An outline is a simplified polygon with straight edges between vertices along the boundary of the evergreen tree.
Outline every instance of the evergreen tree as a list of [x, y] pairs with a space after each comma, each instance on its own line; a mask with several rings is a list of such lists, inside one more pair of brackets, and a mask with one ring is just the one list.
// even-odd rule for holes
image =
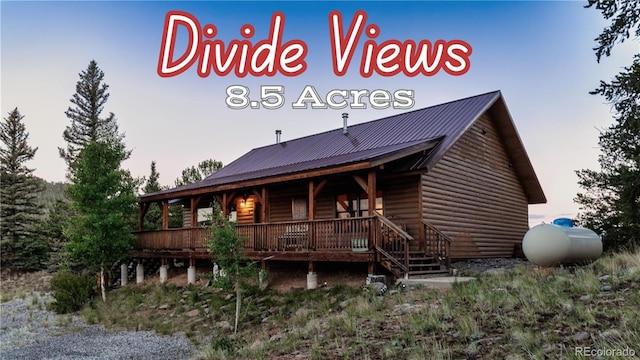
[[135, 238], [130, 231], [135, 228], [137, 199], [135, 193], [137, 184], [128, 171], [121, 169], [121, 164], [128, 154], [123, 144], [114, 142], [90, 142], [85, 145], [71, 165], [71, 183], [67, 189], [71, 207], [75, 215], [69, 221], [64, 230], [64, 235], [70, 239], [66, 247], [73, 258], [81, 260], [86, 264], [100, 270], [101, 278], [102, 298], [106, 301], [105, 273], [114, 262], [122, 260], [134, 246]]
[[26, 167], [25, 163], [34, 157], [37, 149], [28, 145], [28, 133], [22, 120], [24, 117], [16, 107], [0, 124], [0, 139], [2, 143], [0, 150], [0, 172], [1, 176], [0, 191], [1, 198], [0, 205], [2, 222], [0, 239], [2, 256], [2, 266], [20, 271], [35, 270], [43, 268], [48, 258], [49, 248], [46, 240], [38, 233], [37, 225], [43, 211], [37, 200], [37, 194], [43, 190], [41, 183], [33, 174], [34, 170]]
[[[209, 159], [200, 162], [197, 166], [192, 166], [183, 170], [180, 177], [175, 179], [175, 187], [182, 186], [200, 181], [212, 174], [223, 166], [222, 162], [213, 159]], [[169, 207], [169, 228], [176, 228], [183, 227], [183, 207], [175, 205]]]
[[[109, 97], [108, 91], [109, 86], [103, 82], [104, 74], [93, 59], [86, 69], [79, 74], [80, 79], [76, 84], [76, 91], [70, 100], [73, 105], [65, 113], [72, 123], [64, 130], [63, 137], [68, 144], [66, 149], [58, 148], [60, 155], [70, 165], [80, 151], [87, 143], [100, 141], [117, 142], [122, 142], [124, 136], [119, 134], [117, 122], [114, 114], [110, 113], [106, 118], [100, 118]], [[127, 159], [131, 153], [125, 153]]]
[[65, 244], [69, 241], [63, 232], [69, 221], [74, 215], [67, 198], [65, 197], [56, 201], [50, 210], [47, 218], [43, 223], [42, 227], [44, 236], [48, 238], [51, 245], [51, 252], [48, 266], [50, 270], [56, 271], [61, 268], [66, 269], [72, 269], [80, 264], [72, 262], [68, 253], [65, 249]]
[[192, 166], [183, 170], [181, 176], [175, 180], [175, 185], [176, 187], [185, 185], [197, 182], [202, 180], [208, 176], [212, 174], [219, 169], [223, 167], [222, 162], [213, 159], [209, 159], [201, 162], [196, 166]]
[[[614, 109], [614, 124], [600, 133], [599, 144], [602, 152], [599, 158], [600, 170], [583, 170], [577, 171], [580, 186], [586, 191], [577, 195], [576, 201], [581, 207], [581, 212], [578, 217], [579, 222], [601, 234], [606, 249], [613, 250], [638, 246], [640, 242], [640, 54], [635, 54], [631, 66], [626, 67], [610, 82], [601, 81], [599, 87], [590, 93], [603, 96]], [[589, 0], [587, 7], [594, 7], [602, 12], [605, 19], [612, 19], [611, 25], [604, 30], [596, 40], [599, 44], [595, 49], [598, 63], [602, 56], [609, 56], [615, 44], [629, 38], [633, 34], [640, 37], [640, 3], [634, 0], [609, 1], [605, 0]]]
[[[151, 204], [145, 216], [144, 220], [143, 229], [146, 230], [160, 230], [162, 225], [162, 215], [160, 207], [155, 204]], [[152, 160], [150, 174], [143, 189], [145, 195], [146, 194], [157, 192], [165, 189], [160, 185], [158, 180], [160, 175], [157, 171], [156, 166], [156, 162]]]

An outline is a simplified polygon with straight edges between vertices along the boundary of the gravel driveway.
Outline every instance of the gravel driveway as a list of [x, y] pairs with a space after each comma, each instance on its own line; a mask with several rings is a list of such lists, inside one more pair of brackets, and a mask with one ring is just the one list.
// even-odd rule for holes
[[59, 315], [46, 310], [46, 304], [53, 300], [49, 294], [35, 293], [22, 299], [19, 298], [0, 304], [0, 359], [72, 359], [76, 360], [101, 359], [147, 359], [151, 360], [166, 359], [187, 359], [195, 352], [188, 339], [181, 334], [170, 336], [158, 336], [152, 332], [144, 331], [137, 332], [127, 331], [112, 332], [99, 325], [87, 325], [79, 316]]

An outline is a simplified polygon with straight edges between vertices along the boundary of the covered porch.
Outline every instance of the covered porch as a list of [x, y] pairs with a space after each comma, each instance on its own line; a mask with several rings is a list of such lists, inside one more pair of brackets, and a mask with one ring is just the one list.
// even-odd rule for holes
[[[236, 226], [237, 234], [245, 239], [244, 251], [247, 256], [255, 260], [274, 259], [308, 260], [311, 256], [328, 261], [376, 261], [372, 257], [377, 246], [390, 253], [402, 258], [409, 249], [408, 241], [414, 241], [410, 235], [378, 215], [372, 217], [268, 223], [241, 225]], [[204, 227], [135, 232], [138, 236], [136, 256], [178, 255], [183, 252], [187, 258], [197, 253], [196, 257], [212, 257], [208, 252], [207, 242], [210, 237], [210, 229]]]
[[[214, 202], [220, 204], [224, 215], [236, 222], [236, 231], [244, 240], [244, 254], [255, 261], [309, 261], [309, 271], [313, 273], [313, 263], [319, 261], [368, 263], [369, 273], [373, 274], [378, 263], [399, 277], [412, 271], [438, 269], [449, 260], [449, 239], [420, 218], [419, 173], [400, 174], [390, 173], [380, 169], [312, 178], [307, 180], [292, 179], [288, 182], [281, 182], [259, 186], [211, 189], [181, 193], [179, 200], [166, 198], [140, 203], [140, 221], [137, 246], [131, 257], [182, 258], [215, 258], [208, 251], [207, 242], [210, 236], [207, 218], [203, 213]], [[151, 206], [156, 204], [161, 208], [161, 227], [157, 230], [144, 229], [145, 216]], [[182, 214], [182, 228], [169, 228], [170, 206], [180, 206]]]

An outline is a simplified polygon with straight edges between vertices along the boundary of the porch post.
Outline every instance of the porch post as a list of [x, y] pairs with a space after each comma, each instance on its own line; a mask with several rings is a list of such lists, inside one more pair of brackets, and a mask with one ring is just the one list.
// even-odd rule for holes
[[169, 228], [169, 208], [168, 200], [164, 200], [162, 203], [162, 229], [165, 230]]
[[268, 219], [268, 207], [269, 205], [267, 188], [263, 187], [261, 191], [262, 198], [263, 202], [261, 208], [261, 217], [262, 223], [266, 223], [269, 222]]
[[222, 210], [222, 214], [225, 219], [228, 215], [227, 207], [228, 203], [226, 191], [222, 196], [222, 205], [221, 203]]
[[[375, 215], [376, 208], [376, 194], [377, 190], [376, 177], [376, 172], [377, 171], [373, 170], [368, 173], [367, 189], [368, 201], [368, 213], [370, 217]], [[369, 238], [368, 245], [369, 249], [372, 249], [374, 245], [375, 236], [373, 232], [374, 230], [372, 226], [370, 226], [369, 233]], [[368, 274], [374, 275], [375, 266], [375, 262], [369, 261], [368, 264]], [[373, 222], [370, 223], [373, 225]]]
[[308, 194], [308, 220], [314, 220], [315, 199], [314, 192], [314, 181], [310, 180], [308, 185], [309, 189]]
[[[308, 184], [308, 220], [312, 222], [315, 218], [315, 187], [314, 180], [310, 180]], [[315, 236], [314, 231], [314, 223], [310, 222], [308, 226], [309, 226], [307, 231], [308, 235], [308, 240], [307, 249], [312, 250], [316, 248]], [[310, 268], [312, 267], [310, 264]]]
[[197, 218], [198, 220], [197, 211], [197, 207], [200, 201], [200, 197], [197, 198], [193, 197], [195, 198], [191, 198], [191, 212], [190, 227], [192, 228], [196, 228], [198, 223]]
[[367, 191], [368, 197], [368, 210], [369, 216], [373, 216], [375, 211], [376, 205], [376, 174], [375, 170], [368, 173]]
[[144, 217], [148, 209], [149, 205], [149, 203], [139, 203], [139, 224], [138, 229], [139, 231], [143, 231], [144, 229]]

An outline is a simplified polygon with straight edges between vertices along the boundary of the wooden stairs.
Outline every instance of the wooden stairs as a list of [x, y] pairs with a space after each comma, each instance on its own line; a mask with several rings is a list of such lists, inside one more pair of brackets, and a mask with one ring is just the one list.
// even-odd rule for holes
[[379, 230], [382, 235], [382, 243], [376, 246], [377, 261], [397, 278], [414, 278], [440, 276], [450, 274], [450, 247], [451, 239], [429, 223], [422, 220], [424, 238], [421, 242], [424, 246], [422, 251], [409, 251], [409, 242], [416, 241], [408, 233], [386, 218], [379, 216]]
[[450, 273], [450, 269], [444, 264], [434, 257], [425, 256], [423, 253], [410, 253], [408, 271], [405, 271], [405, 268], [395, 262], [383, 259], [379, 263], [392, 274], [395, 278], [415, 278], [446, 275]]

